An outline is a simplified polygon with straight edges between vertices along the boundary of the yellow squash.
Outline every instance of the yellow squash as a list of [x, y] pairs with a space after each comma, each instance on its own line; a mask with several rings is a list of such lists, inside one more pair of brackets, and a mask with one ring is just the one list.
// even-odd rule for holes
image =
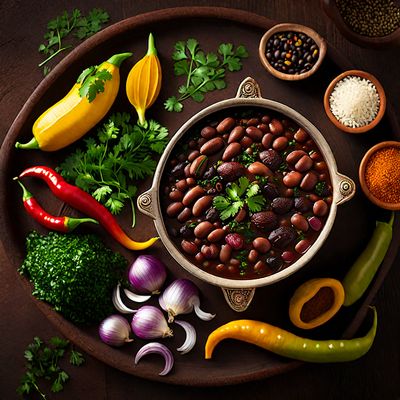
[[145, 124], [145, 112], [156, 100], [160, 91], [162, 78], [162, 74], [160, 62], [157, 55], [157, 51], [154, 45], [154, 36], [150, 33], [148, 40], [148, 50], [146, 55], [134, 65], [129, 73], [126, 83], [126, 91], [129, 102], [134, 106], [138, 114], [139, 122], [141, 125]]
[[[34, 138], [30, 142], [23, 144], [17, 142], [15, 146], [22, 149], [40, 149], [44, 151], [55, 151], [64, 148], [79, 139], [97, 124], [107, 113], [111, 107], [118, 93], [120, 83], [119, 68], [121, 64], [124, 60], [132, 55], [132, 53], [121, 53], [113, 56], [109, 59], [98, 66], [93, 68], [89, 68], [83, 72], [78, 80], [66, 96], [43, 113], [35, 122], [32, 129]], [[80, 90], [85, 88], [85, 83], [87, 88], [91, 85], [93, 86], [83, 94]], [[105, 76], [104, 82], [100, 78]]]

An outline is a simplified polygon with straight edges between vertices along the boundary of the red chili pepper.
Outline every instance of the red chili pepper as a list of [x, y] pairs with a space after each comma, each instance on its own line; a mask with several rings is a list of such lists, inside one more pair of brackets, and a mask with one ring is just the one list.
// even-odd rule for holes
[[111, 213], [88, 193], [77, 187], [68, 183], [57, 173], [51, 168], [44, 166], [36, 166], [27, 169], [20, 174], [19, 179], [28, 176], [40, 178], [46, 182], [55, 196], [69, 205], [87, 215], [97, 220], [110, 235], [122, 245], [131, 250], [142, 250], [151, 246], [159, 237], [154, 237], [144, 242], [137, 242], [128, 237], [119, 225]]
[[33, 196], [19, 180], [18, 181], [23, 190], [23, 203], [26, 210], [34, 219], [42, 225], [49, 229], [61, 232], [69, 232], [73, 230], [82, 223], [86, 222], [90, 222], [98, 224], [98, 222], [91, 218], [75, 218], [64, 216], [54, 216], [48, 213], [44, 210], [42, 208]]

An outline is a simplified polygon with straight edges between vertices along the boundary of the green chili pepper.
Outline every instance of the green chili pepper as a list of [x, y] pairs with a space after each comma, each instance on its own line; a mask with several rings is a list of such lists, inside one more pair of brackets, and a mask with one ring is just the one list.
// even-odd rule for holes
[[364, 293], [370, 284], [375, 275], [387, 252], [392, 239], [392, 229], [394, 218], [394, 214], [393, 211], [389, 222], [377, 221], [375, 230], [368, 244], [364, 250], [359, 256], [347, 273], [342, 283], [345, 291], [345, 298], [344, 305], [349, 306], [356, 302]]
[[318, 341], [300, 337], [277, 327], [262, 322], [249, 320], [240, 320], [232, 321], [218, 328], [209, 335], [205, 347], [205, 359], [211, 359], [213, 351], [217, 344], [224, 339], [235, 339], [244, 341], [258, 346], [282, 356], [302, 361], [320, 363], [329, 362], [342, 362], [355, 360], [361, 357], [369, 350], [373, 343], [375, 337], [377, 325], [377, 314], [376, 310], [373, 306], [374, 318], [372, 326], [369, 331], [364, 337], [356, 338], [349, 340], [334, 340]]

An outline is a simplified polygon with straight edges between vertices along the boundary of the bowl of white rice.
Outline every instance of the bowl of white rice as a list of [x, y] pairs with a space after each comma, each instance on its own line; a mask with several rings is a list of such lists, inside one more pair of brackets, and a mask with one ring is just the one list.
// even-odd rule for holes
[[367, 132], [376, 126], [382, 118], [386, 109], [386, 98], [384, 90], [379, 81], [372, 75], [364, 71], [356, 70], [349, 70], [336, 77], [329, 85], [325, 93], [324, 100], [324, 107], [327, 115], [333, 124], [342, 131], [355, 134]]

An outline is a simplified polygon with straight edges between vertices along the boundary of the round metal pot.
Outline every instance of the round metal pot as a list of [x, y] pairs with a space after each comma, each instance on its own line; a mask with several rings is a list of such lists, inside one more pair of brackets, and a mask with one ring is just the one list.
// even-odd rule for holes
[[[335, 220], [338, 205], [351, 199], [355, 193], [355, 183], [349, 178], [339, 173], [334, 156], [328, 144], [316, 127], [300, 114], [291, 108], [281, 103], [262, 98], [259, 86], [255, 80], [249, 77], [240, 84], [236, 97], [218, 102], [202, 110], [187, 121], [171, 139], [162, 156], [155, 172], [151, 188], [139, 196], [137, 202], [139, 210], [153, 219], [157, 231], [164, 245], [177, 262], [194, 276], [211, 284], [221, 287], [228, 304], [236, 311], [244, 311], [249, 305], [255, 293], [255, 288], [272, 284], [286, 278], [306, 265], [318, 251], [328, 236]], [[234, 107], [243, 107], [251, 106], [276, 111], [290, 118], [308, 132], [319, 148], [328, 167], [333, 189], [333, 199], [326, 222], [317, 239], [305, 254], [287, 268], [272, 275], [255, 279], [241, 280], [223, 278], [211, 274], [203, 270], [188, 260], [185, 256], [174, 244], [169, 237], [164, 221], [160, 205], [159, 190], [162, 177], [168, 159], [175, 146], [184, 135], [198, 122], [216, 112]]]

